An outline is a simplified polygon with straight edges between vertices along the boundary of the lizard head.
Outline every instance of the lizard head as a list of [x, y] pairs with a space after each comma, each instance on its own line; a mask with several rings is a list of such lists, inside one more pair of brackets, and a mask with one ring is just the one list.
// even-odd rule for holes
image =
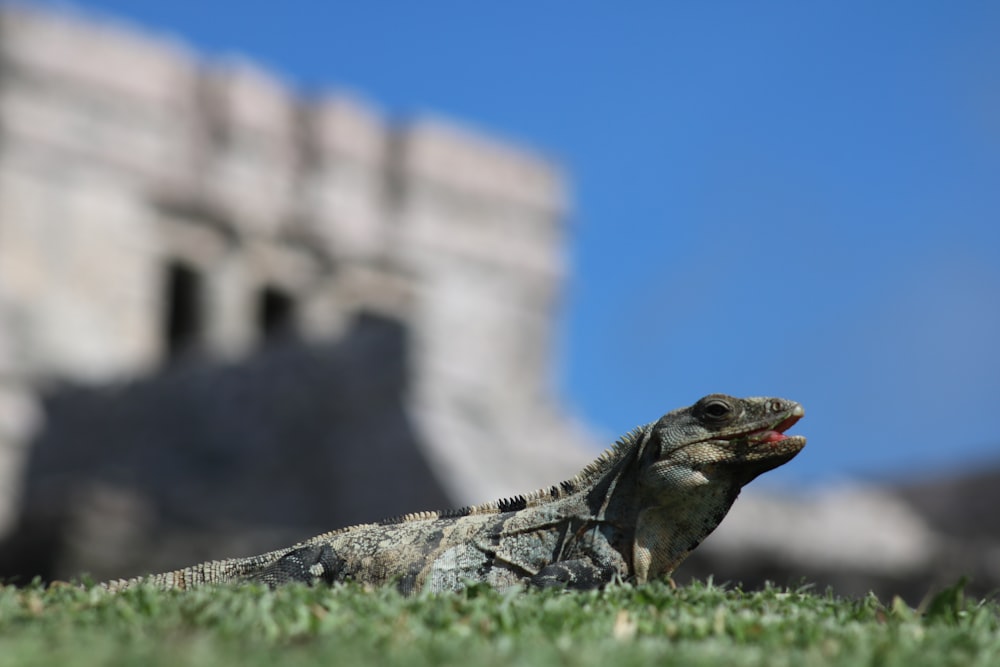
[[641, 452], [638, 472], [639, 492], [634, 500], [638, 502], [631, 557], [636, 580], [641, 582], [670, 573], [723, 519], [743, 486], [759, 475], [789, 461], [805, 446], [805, 439], [800, 436], [789, 436], [783, 433], [804, 415], [803, 407], [796, 402], [777, 398], [736, 398], [714, 393], [703, 398], [692, 406], [668, 413], [648, 429]]
[[786, 463], [801, 451], [806, 442], [805, 437], [785, 435], [786, 431], [804, 415], [804, 408], [797, 402], [778, 398], [737, 398], [721, 394], [713, 394], [703, 398], [693, 405], [667, 414], [652, 426], [647, 454], [649, 464], [643, 476], [644, 482], [655, 487], [677, 482], [677, 475], [685, 475], [685, 486], [706, 484], [720, 477], [741, 487], [761, 474]]

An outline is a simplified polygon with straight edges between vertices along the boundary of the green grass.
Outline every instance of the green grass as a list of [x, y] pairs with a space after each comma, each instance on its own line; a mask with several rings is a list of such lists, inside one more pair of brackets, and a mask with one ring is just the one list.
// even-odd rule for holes
[[805, 591], [774, 589], [751, 593], [700, 584], [674, 591], [661, 583], [641, 587], [617, 586], [602, 592], [567, 593], [551, 591], [497, 593], [479, 586], [464, 593], [403, 598], [390, 590], [365, 591], [355, 586], [330, 589], [289, 588], [273, 591], [251, 587], [205, 589], [184, 593], [137, 589], [114, 596], [95, 589], [0, 588], [0, 665], [283, 665], [544, 665], [548, 666], [711, 665], [1000, 665], [1000, 608], [995, 603], [966, 601], [959, 585], [941, 594], [920, 614], [897, 600], [885, 606], [873, 597], [851, 600]]

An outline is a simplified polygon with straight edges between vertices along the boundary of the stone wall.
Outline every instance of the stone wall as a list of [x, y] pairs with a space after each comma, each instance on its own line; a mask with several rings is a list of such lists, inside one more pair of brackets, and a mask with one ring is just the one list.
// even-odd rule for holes
[[[70, 431], [46, 421], [40, 405], [68, 385], [113, 386], [123, 396], [181, 363], [242, 363], [253, 359], [273, 339], [293, 338], [305, 345], [342, 343], [363, 314], [378, 314], [400, 323], [406, 333], [404, 409], [416, 432], [399, 446], [414, 448], [452, 505], [474, 502], [550, 484], [573, 473], [595, 450], [584, 430], [564, 415], [552, 391], [549, 364], [553, 327], [565, 276], [566, 186], [558, 167], [531, 150], [431, 117], [390, 125], [377, 107], [355, 96], [332, 91], [306, 99], [276, 76], [243, 59], [206, 61], [180, 42], [104, 18], [0, 6], [0, 488], [0, 536], [14, 525], [17, 498], [32, 444]], [[378, 375], [379, 354], [367, 358]]]

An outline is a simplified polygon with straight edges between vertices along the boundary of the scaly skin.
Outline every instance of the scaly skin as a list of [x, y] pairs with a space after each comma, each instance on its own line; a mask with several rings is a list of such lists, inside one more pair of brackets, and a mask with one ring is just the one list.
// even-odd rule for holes
[[426, 589], [437, 591], [461, 589], [470, 582], [485, 582], [499, 590], [517, 584], [593, 589], [616, 579], [642, 583], [668, 575], [724, 518], [743, 486], [759, 475], [791, 460], [805, 445], [805, 438], [782, 433], [805, 414], [800, 404], [780, 398], [735, 398], [715, 393], [629, 433], [571, 480], [529, 494], [452, 511], [415, 513], [377, 523], [357, 525], [318, 536], [292, 546], [253, 557], [207, 562], [177, 571], [102, 584], [112, 592], [140, 584], [183, 589], [209, 584], [260, 582], [273, 586], [294, 582], [331, 584], [351, 580], [374, 586], [393, 583], [405, 593]]

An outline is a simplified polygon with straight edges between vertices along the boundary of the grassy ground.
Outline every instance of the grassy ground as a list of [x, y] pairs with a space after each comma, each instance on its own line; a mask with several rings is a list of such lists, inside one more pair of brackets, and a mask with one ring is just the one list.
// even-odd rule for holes
[[641, 587], [614, 587], [600, 593], [522, 592], [499, 594], [481, 587], [463, 593], [402, 598], [390, 590], [365, 591], [355, 587], [328, 589], [287, 588], [273, 592], [252, 587], [164, 593], [141, 588], [115, 596], [97, 590], [0, 588], [0, 665], [212, 665], [438, 665], [543, 665], [547, 666], [712, 665], [1000, 665], [1000, 606], [965, 600], [959, 586], [941, 594], [920, 614], [898, 601], [885, 606], [874, 598], [847, 600], [809, 592], [772, 589], [751, 594], [702, 584], [674, 591], [661, 583]]

